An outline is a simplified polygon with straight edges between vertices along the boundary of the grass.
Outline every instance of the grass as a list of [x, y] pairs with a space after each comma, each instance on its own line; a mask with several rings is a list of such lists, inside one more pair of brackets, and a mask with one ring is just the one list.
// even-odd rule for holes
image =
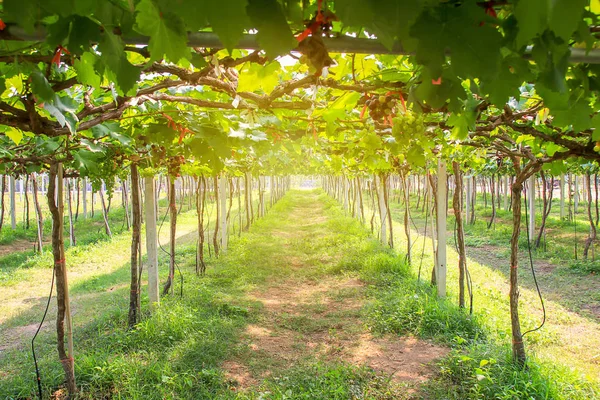
[[[184, 296], [165, 296], [157, 313], [146, 315], [135, 330], [126, 330], [128, 233], [117, 234], [114, 238], [70, 249], [76, 349], [76, 373], [82, 398], [177, 399], [397, 399], [409, 398], [454, 399], [513, 399], [517, 398], [590, 399], [598, 394], [597, 382], [561, 366], [566, 353], [562, 339], [547, 332], [532, 334], [528, 346], [537, 349], [526, 371], [515, 368], [505, 345], [508, 333], [506, 325], [507, 302], [501, 291], [506, 280], [501, 271], [471, 262], [477, 297], [476, 315], [471, 317], [454, 304], [453, 275], [449, 273], [450, 297], [440, 301], [431, 286], [416, 278], [416, 265], [406, 266], [402, 255], [380, 245], [360, 223], [346, 215], [335, 201], [319, 192], [292, 191], [239, 238], [233, 236], [228, 251], [218, 259], [210, 259], [207, 275], [199, 278], [193, 272], [195, 211], [183, 212], [179, 219], [178, 261], [184, 276]], [[439, 374], [421, 388], [407, 387], [365, 366], [310, 355], [302, 339], [328, 331], [329, 336], [352, 337], [360, 335], [365, 326], [380, 337], [415, 335], [455, 349], [439, 363]], [[11, 291], [21, 305], [0, 308], [4, 332], [38, 321], [46, 283], [41, 277], [49, 270], [33, 264], [23, 282], [16, 280], [1, 283], [3, 290]], [[354, 277], [360, 278], [369, 287], [342, 287], [318, 294], [289, 313], [273, 314], [251, 295], [284, 283], [293, 288], [315, 287], [328, 281], [336, 282]], [[0, 397], [27, 398], [35, 392], [31, 355], [25, 348], [10, 348], [0, 356]], [[244, 333], [248, 324], [269, 326], [274, 334], [293, 332], [294, 363], [283, 363], [277, 354], [250, 351]], [[52, 330], [47, 327], [38, 343], [45, 394], [51, 394], [62, 383], [62, 372], [55, 353]], [[224, 360], [242, 361], [260, 380], [241, 391], [223, 369]], [[342, 305], [357, 300], [367, 303], [363, 308], [333, 308], [325, 299]], [[534, 310], [533, 293], [523, 290], [523, 302], [527, 310]], [[565, 325], [572, 326], [574, 316], [564, 309], [559, 315]], [[430, 246], [426, 244], [424, 272], [431, 261]], [[166, 259], [161, 258], [161, 278], [164, 278]], [[25, 297], [36, 293], [32, 304]], [[147, 299], [144, 295], [142, 308], [147, 310]], [[419, 245], [415, 245], [415, 254], [422, 252]], [[397, 237], [399, 248], [403, 248], [401, 237]], [[537, 350], [549, 347], [548, 354]], [[527, 316], [523, 324], [533, 324]]]
[[279, 399], [304, 399], [308, 400], [317, 399], [333, 399], [337, 400], [356, 399], [401, 399], [402, 393], [390, 388], [390, 382], [369, 368], [351, 366], [343, 364], [335, 365], [319, 363], [311, 363], [292, 368], [284, 375], [268, 380], [258, 389], [253, 393], [240, 396], [240, 398]]
[[598, 394], [597, 389], [587, 383], [581, 381], [579, 377], [567, 368], [561, 366], [540, 364], [535, 362], [530, 362], [528, 368], [524, 369], [518, 368], [512, 361], [512, 356], [510, 349], [485, 342], [459, 350], [455, 350], [440, 363], [440, 373], [436, 379], [428, 383], [426, 390], [432, 398], [441, 399], [497, 399], [501, 400], [524, 399], [588, 399], [595, 398]]
[[[254, 387], [239, 394], [220, 366], [225, 359], [245, 354], [247, 349], [240, 339], [244, 326], [261, 320], [262, 310], [258, 303], [247, 297], [247, 293], [290, 278], [313, 281], [354, 271], [358, 268], [359, 252], [383, 250], [358, 223], [344, 216], [333, 201], [322, 195], [318, 198], [323, 204], [311, 217], [324, 213], [330, 218], [321, 224], [303, 226], [301, 222], [307, 212], [290, 217], [291, 210], [314, 199], [314, 194], [296, 194], [282, 199], [269, 213], [240, 238], [233, 238], [226, 255], [210, 262], [207, 275], [199, 278], [193, 274], [193, 243], [181, 243], [178, 248], [185, 279], [184, 297], [170, 296], [164, 298], [157, 314], [147, 315], [134, 331], [126, 330], [126, 275], [120, 273], [126, 266], [114, 269], [103, 264], [104, 274], [98, 279], [73, 280], [76, 355], [76, 373], [82, 398], [121, 398], [144, 399], [183, 398], [267, 398], [271, 399], [346, 398], [350, 395], [360, 398], [401, 398], [400, 392], [387, 380], [365, 367], [303, 359], [292, 367], [278, 371]], [[0, 394], [14, 398], [28, 397], [34, 393], [33, 368], [28, 350], [14, 349], [5, 354], [0, 364]], [[59, 386], [62, 380], [61, 368], [56, 361], [51, 332], [42, 335], [38, 348], [45, 392], [49, 394]], [[280, 323], [300, 332], [321, 331], [345, 317], [339, 312], [307, 325], [307, 319], [287, 316]], [[302, 257], [316, 261], [310, 268], [296, 270], [282, 268], [291, 257]], [[349, 289], [335, 291], [336, 298], [343, 302], [356, 293]], [[276, 362], [260, 353], [253, 362], [275, 366]], [[322, 309], [318, 304], [305, 306], [308, 314]], [[193, 219], [193, 215], [181, 214], [182, 230], [187, 226], [187, 218]], [[123, 247], [119, 239], [115, 236], [110, 243], [115, 248]], [[27, 323], [25, 315], [20, 315], [21, 323]], [[145, 295], [143, 308], [147, 307]]]
[[[77, 225], [78, 245], [67, 249], [67, 254], [77, 346], [77, 372], [85, 386], [85, 377], [109, 374], [114, 370], [113, 355], [121, 351], [120, 346], [135, 346], [136, 338], [124, 329], [128, 294], [130, 232], [120, 227], [118, 223], [123, 221], [123, 209], [113, 208], [110, 215], [113, 231], [113, 239], [103, 236], [103, 228], [98, 219], [80, 220]], [[12, 261], [0, 263], [1, 288], [0, 319], [2, 323], [0, 336], [4, 339], [0, 345], [9, 345], [0, 354], [0, 398], [7, 396], [18, 398], [30, 396], [33, 392], [34, 374], [30, 352], [25, 349], [26, 337], [32, 337], [44, 307], [51, 276], [51, 255], [47, 251], [43, 256], [21, 253], [14, 253], [7, 257]], [[51, 305], [45, 328], [37, 342], [38, 352], [44, 377], [45, 390], [49, 392], [61, 383], [60, 369], [55, 360], [55, 351], [52, 342], [54, 326], [52, 315], [56, 313], [54, 300]], [[190, 260], [194, 260], [196, 218], [195, 211], [186, 211], [186, 207], [178, 219], [178, 259], [181, 267], [193, 270]], [[167, 256], [161, 252], [158, 257], [161, 268], [161, 281], [166, 275]], [[198, 325], [191, 327], [200, 332], [210, 331], [212, 316], [206, 315], [206, 329], [200, 329]], [[186, 277], [186, 293], [195, 291], [193, 284], [194, 276]], [[168, 241], [168, 229], [162, 229], [160, 240], [164, 247]], [[177, 337], [169, 333], [174, 327], [169, 327], [165, 316], [163, 330], [168, 337]], [[221, 307], [217, 312], [233, 321], [232, 313]], [[173, 307], [182, 307], [177, 301], [166, 299], [166, 303], [173, 301]], [[161, 215], [165, 211], [166, 201], [161, 200]], [[191, 318], [194, 309], [183, 307]], [[142, 296], [143, 307], [147, 308], [147, 298]], [[85, 348], [102, 350], [80, 351]], [[214, 332], [218, 336], [227, 334]], [[212, 214], [214, 226], [214, 210]]]
[[[529, 334], [526, 338], [526, 348], [530, 356], [531, 371], [539, 370], [538, 376], [543, 375], [543, 385], [531, 390], [537, 394], [532, 398], [592, 398], [598, 395], [600, 379], [600, 364], [597, 350], [600, 345], [600, 329], [597, 320], [579, 310], [582, 305], [595, 304], [598, 282], [593, 274], [582, 275], [573, 272], [569, 266], [557, 265], [549, 272], [538, 272], [538, 279], [545, 297], [548, 319], [543, 330]], [[474, 226], [467, 227], [466, 238], [477, 242], [479, 246], [485, 246], [482, 251], [474, 247], [467, 248], [468, 264], [474, 282], [475, 318], [485, 334], [484, 345], [491, 348], [499, 361], [495, 368], [507, 368], [507, 375], [516, 379], [535, 380], [533, 375], [511, 373], [512, 364], [499, 354], [507, 354], [506, 346], [510, 341], [510, 325], [507, 296], [508, 290], [508, 261], [507, 251], [510, 229], [508, 217], [501, 212], [495, 228], [488, 230], [482, 217]], [[527, 264], [526, 253], [522, 251], [520, 272], [521, 286], [521, 320], [524, 331], [538, 325], [541, 318], [539, 302]], [[433, 264], [432, 245], [413, 229], [413, 274], [421, 268], [426, 281]], [[456, 304], [458, 280], [457, 258], [453, 242], [449, 239], [448, 254], [448, 301]], [[402, 225], [404, 209], [401, 205], [395, 202], [392, 206], [396, 245], [401, 253], [407, 248]], [[477, 375], [471, 365], [455, 357], [449, 359], [449, 365], [455, 365], [453, 371], [460, 375], [462, 369], [467, 368], [473, 378]], [[422, 235], [425, 216], [413, 209], [413, 219]], [[400, 290], [395, 301], [401, 296], [408, 298], [402, 307], [415, 307], [414, 300]], [[457, 377], [441, 382], [452, 387], [462, 380]], [[534, 254], [536, 264], [546, 260], [540, 252]], [[472, 393], [469, 398], [485, 398], [486, 393]], [[553, 253], [555, 258], [565, 253], [564, 247]], [[467, 398], [465, 393], [457, 392], [456, 396], [448, 398]], [[508, 385], [509, 381], [500, 379], [499, 386]], [[403, 292], [413, 294], [416, 290], [409, 287]], [[422, 311], [428, 309], [426, 304], [416, 308]], [[450, 214], [448, 225], [452, 230], [453, 222]], [[522, 250], [527, 248], [526, 241], [520, 245]], [[392, 319], [388, 326], [394, 326], [396, 321]], [[389, 301], [383, 301], [383, 307], [388, 306]], [[505, 394], [502, 398], [511, 398], [509, 394]], [[469, 345], [478, 345], [476, 340]], [[543, 386], [550, 388], [538, 391]], [[479, 216], [484, 212], [478, 208]], [[450, 230], [448, 237], [453, 238]]]
[[[11, 229], [10, 202], [7, 192], [4, 198], [6, 202], [3, 228], [0, 234], [0, 245], [7, 245], [19, 240], [34, 242], [37, 240], [36, 221], [36, 217], [32, 193], [29, 194], [29, 229], [26, 229], [25, 212], [25, 198], [17, 193], [15, 206], [16, 212], [16, 230]], [[48, 239], [51, 234], [51, 217], [47, 203], [46, 194], [38, 193], [39, 200], [44, 222], [43, 229], [43, 236]], [[115, 192], [112, 197], [110, 209], [113, 220], [111, 226], [120, 226], [124, 221], [124, 214], [122, 211], [119, 219], [115, 218], [116, 214], [112, 212], [122, 208], [122, 200], [120, 192]], [[88, 219], [93, 219], [97, 221], [102, 221], [102, 214], [99, 196], [96, 192], [94, 206], [94, 214], [92, 218], [92, 205], [91, 194], [88, 193], [87, 205]], [[83, 204], [80, 193], [80, 206], [76, 226], [79, 230], [86, 226], [86, 220], [83, 216]], [[65, 224], [68, 228], [68, 209], [65, 203]], [[76, 199], [73, 195], [73, 213], [76, 213]], [[105, 197], [108, 207], [108, 197], [105, 192]]]

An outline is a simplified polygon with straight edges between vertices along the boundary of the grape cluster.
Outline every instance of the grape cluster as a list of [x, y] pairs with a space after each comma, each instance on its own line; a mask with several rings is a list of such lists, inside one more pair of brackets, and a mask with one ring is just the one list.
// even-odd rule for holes
[[185, 163], [185, 157], [182, 155], [177, 155], [171, 156], [167, 155], [167, 150], [164, 146], [155, 144], [151, 144], [151, 156], [153, 165], [156, 166], [166, 165], [168, 172], [171, 176], [180, 176], [181, 165]]
[[334, 61], [330, 56], [321, 36], [315, 35], [306, 38], [299, 43], [298, 49], [302, 54], [299, 60], [301, 64], [305, 64], [309, 66], [310, 72], [319, 76], [324, 68], [334, 65]]
[[373, 120], [382, 122], [381, 121], [391, 116], [395, 115], [398, 98], [392, 95], [388, 94], [389, 95], [372, 96], [364, 95], [359, 99], [358, 104], [360, 106], [362, 105], [367, 107], [369, 111], [369, 114]]
[[417, 114], [410, 112], [406, 112], [393, 119], [394, 124], [392, 130], [393, 136], [398, 140], [410, 138], [416, 138], [422, 135], [426, 129], [423, 114]]
[[157, 166], [161, 165], [163, 160], [167, 159], [166, 149], [164, 146], [158, 145], [153, 143], [152, 145], [151, 143], [151, 153], [152, 163], [156, 166]]
[[184, 156], [180, 155], [175, 155], [177, 156], [172, 156], [168, 157], [167, 161], [167, 165], [168, 171], [171, 176], [176, 176], [174, 177], [180, 176], [181, 165], [185, 163], [185, 159]]

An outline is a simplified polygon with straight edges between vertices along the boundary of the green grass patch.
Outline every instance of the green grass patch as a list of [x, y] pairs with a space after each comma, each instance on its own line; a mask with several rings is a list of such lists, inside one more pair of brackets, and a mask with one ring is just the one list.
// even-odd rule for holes
[[337, 400], [360, 399], [371, 399], [386, 400], [409, 399], [409, 394], [401, 386], [392, 384], [389, 380], [366, 367], [358, 367], [341, 364], [312, 363], [295, 367], [264, 382], [259, 389], [239, 397], [245, 399], [264, 399], [279, 400], [288, 399], [303, 400], [324, 399]]
[[566, 368], [557, 366], [539, 364], [535, 362], [530, 362], [527, 368], [519, 368], [513, 363], [511, 349], [489, 344], [478, 344], [465, 350], [455, 350], [440, 363], [440, 374], [433, 380], [428, 382], [424, 390], [431, 398], [452, 400], [473, 399], [495, 399], [502, 400], [525, 399], [549, 399], [582, 400], [597, 398], [599, 393], [592, 384], [582, 381]]

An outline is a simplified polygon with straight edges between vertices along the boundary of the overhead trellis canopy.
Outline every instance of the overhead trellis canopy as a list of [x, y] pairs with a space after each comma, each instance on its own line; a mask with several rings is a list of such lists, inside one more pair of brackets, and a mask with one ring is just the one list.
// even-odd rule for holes
[[[392, 55], [414, 55], [414, 53], [403, 48], [400, 42], [394, 42], [389, 48], [375, 38], [364, 38], [342, 35], [331, 37], [327, 36], [322, 39], [325, 46], [331, 53], [340, 53]], [[212, 32], [194, 32], [187, 34], [187, 46], [194, 48], [227, 48], [218, 35]], [[577, 63], [600, 64], [600, 49], [591, 49], [570, 47], [569, 62]], [[14, 40], [33, 41], [44, 41], [47, 36], [47, 32], [39, 32], [32, 34], [15, 25], [11, 25], [6, 28], [5, 38]], [[255, 34], [244, 34], [232, 49], [253, 50], [262, 50]], [[150, 43], [150, 37], [141, 35], [123, 36], [123, 42], [129, 45], [146, 46]], [[524, 54], [525, 58], [531, 59], [532, 46], [528, 46]]]
[[[391, 166], [388, 152], [415, 166], [423, 166], [432, 153], [447, 152], [445, 144], [464, 144], [463, 148], [530, 159], [559, 171], [564, 159], [572, 157], [599, 158], [594, 148], [600, 108], [595, 91], [599, 86], [596, 63], [600, 58], [595, 46], [598, 22], [597, 10], [583, 1], [561, 1], [534, 7], [531, 1], [357, 1], [234, 0], [225, 5], [187, 0], [81, 1], [3, 1], [0, 61], [4, 88], [0, 105], [4, 150], [0, 155], [5, 170], [39, 169], [60, 158], [73, 163], [72, 174], [93, 175], [94, 167], [113, 151], [125, 158], [132, 153], [152, 154], [151, 145], [158, 145], [170, 154], [184, 153], [209, 163], [218, 170], [236, 161], [232, 154], [254, 153], [258, 147], [275, 156], [282, 146], [289, 151], [294, 145], [284, 139], [313, 139], [329, 164], [344, 148], [360, 142], [371, 156], [335, 161], [335, 166], [354, 165], [359, 169]], [[422, 125], [405, 124], [402, 119], [413, 114], [421, 115]], [[339, 148], [328, 155], [328, 142]], [[140, 129], [155, 133], [139, 135]]]

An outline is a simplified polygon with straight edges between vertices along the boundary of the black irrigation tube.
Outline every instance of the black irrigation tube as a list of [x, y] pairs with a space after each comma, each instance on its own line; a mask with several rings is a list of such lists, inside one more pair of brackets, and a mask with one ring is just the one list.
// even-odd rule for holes
[[52, 275], [50, 291], [43, 316], [37, 329], [35, 334], [32, 339], [31, 344], [33, 359], [35, 367], [37, 384], [38, 389], [39, 399], [41, 400], [43, 399], [43, 395], [41, 383], [41, 377], [37, 360], [35, 349], [35, 341], [41, 329], [47, 315], [53, 292], [55, 279], [56, 263], [55, 263], [52, 270]]
[[[157, 237], [157, 241], [159, 246], [162, 251], [170, 257], [172, 256], [171, 253], [164, 249], [164, 248], [160, 242], [160, 233], [163, 225], [169, 212], [169, 208], [167, 208], [167, 209], [159, 227]], [[183, 298], [183, 294], [184, 278], [180, 268], [177, 262], [175, 260], [173, 264], [177, 267], [180, 277], [181, 282], [180, 297]], [[173, 256], [173, 260], [174, 258], [174, 254]]]
[[528, 251], [530, 266], [532, 274], [543, 312], [543, 316], [541, 324], [535, 328], [529, 330], [525, 332], [521, 335], [521, 339], [526, 335], [541, 329], [544, 325], [546, 321], [546, 310], [543, 297], [539, 286], [534, 268], [531, 247], [531, 240], [529, 230], [529, 220], [527, 200], [527, 192], [524, 190], [525, 213], [527, 237], [527, 243]]

